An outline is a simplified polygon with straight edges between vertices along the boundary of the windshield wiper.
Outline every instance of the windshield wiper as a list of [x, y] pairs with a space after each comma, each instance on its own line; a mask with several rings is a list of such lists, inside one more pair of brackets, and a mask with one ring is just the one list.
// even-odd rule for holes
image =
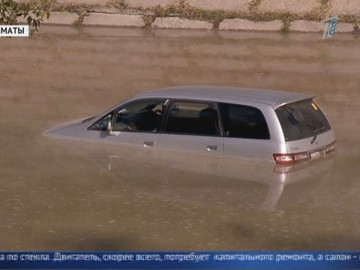
[[311, 143], [312, 145], [315, 141], [320, 131], [325, 129], [325, 126], [323, 126], [313, 131], [315, 134], [312, 140], [311, 139]]

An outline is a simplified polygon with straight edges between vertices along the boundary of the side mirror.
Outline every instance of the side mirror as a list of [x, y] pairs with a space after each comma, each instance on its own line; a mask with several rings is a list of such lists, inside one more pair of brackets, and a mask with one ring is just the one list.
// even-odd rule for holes
[[109, 118], [109, 119], [107, 123], [107, 135], [110, 136], [118, 136], [120, 133], [120, 131], [115, 130], [114, 132], [114, 123], [115, 125], [114, 116], [116, 120], [118, 118], [118, 114], [117, 116], [116, 114]]
[[113, 127], [111, 118], [110, 118], [107, 125], [107, 131], [108, 135], [113, 135]]

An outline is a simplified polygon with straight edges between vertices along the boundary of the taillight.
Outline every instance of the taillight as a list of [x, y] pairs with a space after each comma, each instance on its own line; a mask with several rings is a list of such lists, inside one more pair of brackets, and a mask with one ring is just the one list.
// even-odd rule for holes
[[326, 146], [325, 150], [326, 154], [334, 151], [335, 149], [335, 142], [332, 143], [327, 146]]
[[276, 164], [282, 164], [282, 165], [286, 164], [290, 164], [299, 161], [306, 160], [310, 158], [315, 158], [311, 155], [315, 154], [319, 154], [314, 156], [316, 157], [321, 157], [319, 156], [326, 154], [333, 152], [335, 149], [335, 142], [333, 142], [321, 150], [316, 151], [309, 154], [308, 152], [295, 153], [283, 154], [273, 154], [273, 158]]
[[308, 153], [304, 152], [300, 153], [282, 154], [273, 154], [273, 157], [276, 164], [288, 164], [293, 163], [297, 161], [303, 160], [307, 160], [309, 158]]

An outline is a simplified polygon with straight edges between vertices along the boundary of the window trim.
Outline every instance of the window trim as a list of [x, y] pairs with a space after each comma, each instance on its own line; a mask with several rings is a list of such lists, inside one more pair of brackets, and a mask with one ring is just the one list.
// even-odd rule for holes
[[[129, 101], [104, 114], [94, 122], [87, 127], [87, 131], [93, 131], [104, 132], [101, 130], [94, 130], [88, 129], [93, 125], [109, 114], [111, 114], [111, 121], [114, 121], [115, 117], [115, 112], [120, 110], [125, 107], [131, 104], [136, 102], [147, 101], [156, 101], [158, 100], [163, 102], [164, 110], [159, 128], [156, 132], [146, 131], [117, 131], [121, 133], [123, 132], [130, 133], [141, 133], [150, 134], [175, 135], [196, 136], [226, 138], [236, 139], [257, 140], [268, 141], [272, 139], [271, 133], [269, 127], [268, 122], [264, 114], [261, 109], [255, 106], [236, 103], [224, 102], [218, 101], [202, 100], [194, 99], [178, 98], [156, 97], [144, 97], [146, 98], [134, 99]], [[170, 112], [169, 108], [176, 102], [193, 103], [208, 104], [212, 104], [214, 109], [217, 111], [218, 121], [217, 120], [218, 128], [218, 134], [214, 135], [209, 135], [186, 133], [174, 133], [166, 132], [165, 129], [168, 122]], [[225, 129], [220, 107], [221, 104], [238, 106], [249, 107], [256, 110], [260, 112], [262, 116], [265, 121], [269, 136], [269, 137], [265, 139], [251, 138], [231, 137], [225, 136]]]

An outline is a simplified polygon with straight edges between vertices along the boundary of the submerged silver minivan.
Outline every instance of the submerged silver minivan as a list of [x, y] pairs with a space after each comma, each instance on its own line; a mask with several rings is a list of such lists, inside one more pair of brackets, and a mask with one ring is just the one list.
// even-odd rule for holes
[[335, 150], [335, 137], [332, 127], [327, 118], [315, 101], [313, 96], [288, 92], [227, 87], [201, 86], [183, 86], [168, 88], [156, 91], [143, 93], [116, 106], [97, 116], [76, 121], [59, 126], [45, 132], [45, 135], [66, 137], [91, 140], [112, 143], [127, 143], [147, 148], [171, 149], [175, 151], [196, 151], [218, 156], [224, 155], [241, 157], [245, 159], [269, 161], [279, 164], [287, 164], [324, 157]]

